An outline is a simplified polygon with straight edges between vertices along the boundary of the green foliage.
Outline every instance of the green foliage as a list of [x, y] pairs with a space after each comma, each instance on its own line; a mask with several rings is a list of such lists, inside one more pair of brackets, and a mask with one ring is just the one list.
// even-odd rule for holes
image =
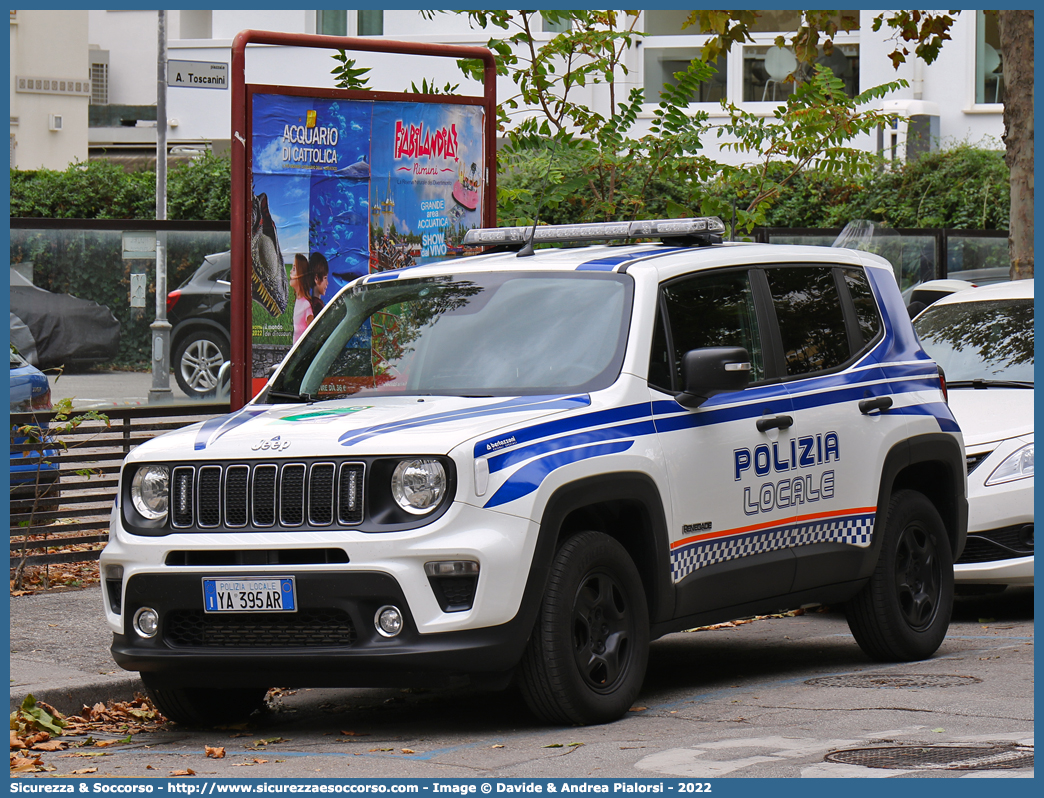
[[422, 80], [422, 84], [419, 89], [415, 83], [411, 82], [410, 91], [413, 93], [439, 95], [439, 94], [448, 95], [454, 94], [459, 88], [459, 84], [452, 84], [447, 82], [443, 88], [439, 89], [433, 82], [429, 84], [426, 78]]
[[206, 150], [202, 156], [186, 164], [179, 164], [168, 172], [167, 198], [168, 202], [167, 218], [179, 220], [230, 220], [231, 183], [231, 158], [218, 156]]
[[1010, 208], [1009, 174], [1002, 151], [975, 148], [965, 144], [943, 151], [928, 154], [900, 169], [884, 172], [851, 194], [852, 216], [878, 220], [896, 228], [945, 227], [965, 229], [1008, 229]]
[[[127, 172], [111, 161], [93, 160], [85, 163], [73, 163], [63, 171], [47, 170], [10, 170], [11, 217], [71, 219], [156, 219], [156, 176], [154, 171]], [[168, 219], [230, 221], [231, 170], [230, 159], [207, 152], [189, 164], [178, 164], [168, 172]]]
[[331, 72], [335, 77], [335, 86], [343, 89], [360, 90], [368, 88], [368, 78], [365, 74], [372, 70], [368, 68], [356, 68], [356, 60], [348, 58], [345, 50], [339, 50], [333, 57], [339, 63]]
[[49, 218], [128, 219], [155, 218], [155, 172], [126, 173], [120, 166], [108, 161], [98, 160], [72, 164], [63, 171], [45, 170], [23, 171], [11, 169], [11, 216]]

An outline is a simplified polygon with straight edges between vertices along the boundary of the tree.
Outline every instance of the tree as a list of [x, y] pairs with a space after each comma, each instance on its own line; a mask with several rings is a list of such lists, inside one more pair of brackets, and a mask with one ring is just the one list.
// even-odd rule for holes
[[[1004, 115], [1006, 161], [1010, 171], [1010, 214], [1009, 250], [1012, 279], [1032, 278], [1034, 273], [1033, 220], [1034, 199], [1033, 180], [1034, 153], [1033, 130], [1034, 101], [1033, 10], [1000, 10], [999, 15], [1000, 40], [1005, 90]], [[889, 57], [897, 69], [911, 54], [931, 65], [950, 36], [949, 32], [959, 11], [942, 12], [913, 10], [880, 13], [874, 20], [873, 31], [890, 28], [896, 45]], [[704, 59], [712, 59], [735, 43], [750, 40], [750, 31], [759, 13], [755, 11], [692, 11], [686, 23], [715, 36], [703, 52]], [[799, 61], [811, 63], [815, 60], [820, 39], [824, 38], [823, 47], [832, 46], [831, 39], [839, 29], [833, 11], [804, 11], [804, 24], [791, 38], [792, 48]], [[785, 44], [782, 36], [776, 44]]]
[[[500, 102], [500, 125], [508, 140], [498, 153], [500, 173], [533, 168], [534, 160], [545, 166], [547, 179], [538, 195], [526, 190], [502, 190], [497, 202], [507, 221], [528, 222], [540, 211], [583, 196], [582, 220], [648, 217], [651, 190], [664, 182], [688, 187], [688, 196], [667, 205], [672, 212], [692, 214], [692, 208], [730, 218], [732, 209], [723, 202], [724, 184], [740, 191], [741, 205], [737, 209], [737, 226], [748, 230], [762, 222], [766, 210], [802, 169], [865, 174], [871, 170], [874, 156], [849, 145], [853, 138], [891, 120], [892, 116], [864, 107], [905, 83], [899, 80], [850, 98], [830, 71], [816, 67], [769, 120], [727, 104], [728, 122], [714, 126], [705, 111], [690, 112], [688, 106], [717, 69], [710, 58], [692, 60], [687, 70], [674, 74], [676, 83], [665, 85], [652, 115], [649, 133], [637, 139], [628, 135], [645, 103], [643, 89], [633, 87], [625, 98], [616, 97], [618, 76], [627, 74], [625, 51], [637, 38], [638, 11], [462, 11], [475, 26], [499, 28], [507, 35], [491, 37], [487, 44], [496, 56], [498, 73], [510, 77], [518, 92]], [[723, 145], [753, 158], [744, 168], [726, 165], [705, 154], [703, 140], [714, 134], [733, 138]], [[593, 84], [607, 84], [610, 110], [604, 115], [574, 97], [578, 90]], [[542, 17], [552, 22], [569, 21], [568, 29], [539, 47], [533, 34]], [[481, 64], [461, 60], [460, 66], [471, 78], [481, 77]], [[754, 19], [753, 12], [740, 12], [747, 24]]]

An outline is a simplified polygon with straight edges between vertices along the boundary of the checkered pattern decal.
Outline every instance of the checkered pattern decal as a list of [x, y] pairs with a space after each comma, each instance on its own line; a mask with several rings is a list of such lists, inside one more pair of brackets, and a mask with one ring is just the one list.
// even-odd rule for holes
[[864, 514], [803, 522], [789, 527], [759, 530], [754, 532], [694, 542], [671, 551], [673, 580], [677, 582], [702, 567], [750, 555], [823, 542], [838, 542], [860, 547], [868, 547], [872, 539], [875, 514]]

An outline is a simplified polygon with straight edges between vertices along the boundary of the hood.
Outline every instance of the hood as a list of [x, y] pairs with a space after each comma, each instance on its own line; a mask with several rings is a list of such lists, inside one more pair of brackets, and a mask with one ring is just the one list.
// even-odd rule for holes
[[995, 388], [978, 389], [968, 388], [951, 388], [948, 393], [949, 405], [962, 431], [966, 447], [971, 447], [991, 442], [1033, 434], [1034, 402], [1034, 391], [1029, 389]]
[[139, 446], [131, 456], [137, 460], [152, 458], [243, 459], [262, 457], [320, 457], [407, 454], [444, 455], [460, 444], [475, 437], [492, 435], [496, 430], [591, 405], [587, 395], [472, 398], [449, 396], [362, 397], [311, 404], [249, 405], [232, 414], [208, 420], [162, 436]]

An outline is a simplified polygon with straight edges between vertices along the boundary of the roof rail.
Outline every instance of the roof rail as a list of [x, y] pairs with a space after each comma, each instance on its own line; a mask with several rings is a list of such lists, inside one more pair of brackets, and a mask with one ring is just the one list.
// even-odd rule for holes
[[490, 228], [477, 228], [466, 231], [463, 241], [463, 245], [508, 246], [523, 246], [533, 235], [533, 243], [563, 243], [642, 238], [658, 238], [680, 243], [703, 245], [721, 243], [724, 230], [724, 223], [718, 217], [699, 217], [683, 219], [644, 220], [629, 222], [609, 222], [585, 224], [523, 226]]

